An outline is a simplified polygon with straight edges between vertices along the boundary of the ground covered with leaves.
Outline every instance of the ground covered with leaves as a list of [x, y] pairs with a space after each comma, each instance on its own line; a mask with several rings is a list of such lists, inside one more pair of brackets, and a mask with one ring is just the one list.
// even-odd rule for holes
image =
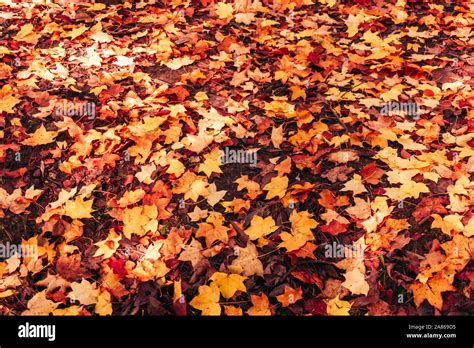
[[[15, 3], [11, 0], [0, 0], [0, 239], [3, 258], [0, 264], [0, 312], [6, 315], [122, 315], [126, 314], [171, 315], [443, 315], [474, 314], [474, 183], [473, 38], [468, 1], [286, 0], [178, 0], [107, 4], [76, 1], [40, 1]], [[416, 115], [401, 109], [382, 110], [403, 103], [417, 106]], [[235, 152], [247, 155], [242, 161], [231, 157]]]

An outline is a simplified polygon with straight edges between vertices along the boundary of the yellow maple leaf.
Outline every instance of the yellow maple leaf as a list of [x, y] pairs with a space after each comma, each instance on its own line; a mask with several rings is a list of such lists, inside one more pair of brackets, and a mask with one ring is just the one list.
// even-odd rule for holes
[[203, 180], [197, 179], [190, 185], [189, 190], [186, 191], [184, 195], [184, 199], [190, 199], [194, 201], [196, 203], [200, 196], [204, 196], [204, 197], [209, 194], [208, 184], [207, 182]]
[[169, 166], [167, 170], [166, 169], [166, 173], [170, 174], [174, 174], [177, 178], [181, 176], [184, 172], [186, 169], [182, 162], [176, 159], [171, 159], [169, 163]]
[[219, 159], [207, 158], [199, 167], [199, 172], [203, 172], [208, 176], [206, 177], [210, 177], [212, 173], [218, 173], [222, 174], [222, 170], [220, 169], [220, 165], [222, 165], [222, 163]]
[[356, 16], [352, 15], [354, 14], [349, 14], [349, 15], [345, 21], [345, 23], [348, 29], [347, 30], [348, 38], [350, 38], [356, 35], [359, 31], [359, 25], [363, 19], [362, 15], [360, 13]]
[[229, 299], [238, 291], [246, 292], [246, 288], [243, 282], [246, 278], [246, 277], [236, 274], [228, 274], [220, 272], [215, 272], [210, 278], [211, 281], [218, 286], [220, 291], [224, 298]]
[[327, 314], [333, 316], [348, 316], [350, 310], [352, 306], [350, 302], [342, 300], [340, 300], [339, 295], [337, 297], [332, 299], [328, 301], [327, 306]]
[[317, 221], [311, 218], [311, 214], [306, 211], [297, 212], [293, 210], [290, 216], [290, 221], [292, 225], [291, 232], [292, 233], [284, 232], [279, 235], [283, 242], [278, 246], [281, 248], [285, 248], [289, 251], [293, 251], [299, 249], [305, 245], [309, 240], [314, 240], [314, 236], [311, 230], [317, 227], [318, 223]]
[[251, 221], [250, 227], [245, 230], [245, 233], [249, 236], [251, 240], [254, 240], [272, 233], [278, 229], [278, 225], [276, 227], [274, 219], [270, 216], [264, 218], [254, 215]]
[[6, 84], [0, 90], [0, 112], [12, 113], [14, 112], [13, 107], [18, 104], [21, 100], [11, 95], [11, 89], [10, 85]]
[[307, 96], [305, 90], [300, 87], [296, 85], [293, 86], [291, 86], [290, 89], [292, 93], [291, 99], [292, 101], [298, 99], [298, 98], [302, 98], [305, 101]]
[[219, 316], [221, 313], [221, 307], [219, 304], [220, 295], [218, 286], [214, 282], [209, 286], [205, 285], [198, 287], [198, 295], [191, 300], [190, 304], [191, 306], [201, 311], [202, 315], [209, 316]]
[[142, 206], [136, 207], [129, 209], [124, 209], [122, 219], [124, 225], [123, 230], [124, 236], [130, 240], [132, 234], [136, 234], [140, 236], [144, 236], [148, 232], [152, 232], [157, 230], [158, 224], [157, 218], [158, 212], [156, 205], [146, 205]]
[[102, 290], [104, 291], [101, 291], [97, 298], [97, 302], [95, 308], [95, 313], [105, 316], [106, 315], [111, 315], [113, 310], [112, 309], [111, 298], [111, 294], [106, 290]]
[[312, 219], [312, 214], [307, 211], [302, 211], [298, 212], [295, 210], [293, 210], [290, 216], [290, 221], [292, 225], [292, 233], [297, 234], [301, 234], [306, 235], [309, 237], [314, 237], [311, 230], [317, 227], [318, 223], [316, 220]]
[[269, 200], [275, 197], [277, 197], [281, 198], [285, 195], [287, 187], [288, 187], [288, 177], [284, 176], [279, 176], [272, 178], [270, 182], [263, 188], [263, 190], [268, 191], [265, 199]]
[[216, 13], [219, 17], [219, 19], [224, 19], [228, 18], [233, 17], [233, 13], [234, 9], [233, 10], [232, 4], [228, 4], [223, 2], [220, 2], [215, 5], [215, 11]]
[[92, 210], [93, 199], [85, 201], [83, 195], [75, 197], [77, 198], [73, 201], [66, 201], [64, 208], [64, 215], [68, 216], [74, 219], [88, 218], [92, 218], [91, 214]]
[[190, 261], [194, 269], [204, 258], [202, 254], [202, 250], [203, 250], [201, 245], [197, 240], [193, 239], [190, 244], [189, 244], [184, 247], [184, 251], [180, 254], [178, 261]]
[[36, 44], [38, 40], [41, 35], [33, 32], [34, 27], [33, 24], [29, 23], [22, 26], [19, 32], [15, 35], [14, 39], [17, 41], [21, 41], [29, 43]]
[[283, 131], [283, 125], [279, 126], [281, 127], [273, 127], [272, 130], [271, 137], [272, 143], [275, 148], [280, 148], [280, 146], [283, 142], [284, 140]]
[[141, 166], [141, 171], [136, 173], [135, 176], [139, 181], [145, 183], [145, 184], [149, 184], [153, 183], [153, 178], [152, 180], [151, 176], [154, 172], [156, 169], [156, 165], [153, 163], [149, 163], [151, 164]]
[[74, 305], [66, 308], [55, 309], [52, 313], [53, 316], [78, 316], [83, 309], [83, 306], [81, 306]]
[[120, 241], [122, 237], [112, 228], [110, 231], [106, 240], [95, 243], [95, 245], [99, 247], [95, 253], [93, 257], [102, 256], [106, 259], [110, 258], [116, 251], [118, 249], [119, 245], [119, 241]]
[[284, 232], [279, 235], [282, 241], [279, 246], [281, 248], [286, 248], [288, 252], [297, 250], [304, 246], [309, 239], [304, 235], [300, 234], [293, 234], [286, 232]]
[[[403, 85], [399, 84], [397, 85], [392, 87], [387, 91], [381, 94], [380, 97], [384, 102], [393, 101], [397, 101], [400, 95], [405, 87]], [[382, 50], [383, 53], [382, 58], [386, 55], [384, 51]], [[372, 59], [376, 59], [376, 57], [372, 57]]]
[[138, 189], [131, 191], [126, 191], [122, 197], [117, 202], [117, 204], [121, 207], [125, 207], [138, 202], [144, 197], [146, 193], [142, 188], [138, 188]]
[[22, 141], [23, 146], [24, 145], [33, 146], [43, 145], [48, 144], [54, 142], [55, 137], [59, 134], [58, 133], [54, 131], [47, 131], [43, 124], [33, 133], [28, 135], [30, 137]]
[[431, 228], [440, 228], [442, 231], [444, 233], [451, 236], [452, 231], [458, 232], [462, 232], [464, 230], [464, 226], [461, 220], [463, 216], [457, 215], [449, 215], [442, 217], [437, 214], [433, 214], [430, 216], [434, 219], [432, 223]]
[[260, 186], [257, 182], [250, 180], [247, 175], [244, 175], [239, 178], [234, 181], [234, 182], [238, 184], [237, 190], [240, 191], [244, 189], [248, 190], [248, 194], [249, 198], [254, 199], [261, 193]]

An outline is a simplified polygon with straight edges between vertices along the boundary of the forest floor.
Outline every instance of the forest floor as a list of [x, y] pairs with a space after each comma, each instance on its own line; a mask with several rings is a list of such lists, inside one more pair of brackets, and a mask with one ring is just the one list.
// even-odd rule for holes
[[7, 315], [121, 315], [125, 314], [180, 315], [474, 315], [474, 151], [473, 36], [468, 1], [288, 0], [237, 0], [233, 1], [195, 0], [145, 1], [119, 4], [60, 1], [15, 2], [0, 0], [0, 313]]

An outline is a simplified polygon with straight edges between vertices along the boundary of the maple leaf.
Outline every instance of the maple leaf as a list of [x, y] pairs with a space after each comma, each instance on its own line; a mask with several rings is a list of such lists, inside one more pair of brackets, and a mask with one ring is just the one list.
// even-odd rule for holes
[[437, 274], [437, 275], [433, 277], [425, 284], [418, 282], [412, 284], [410, 288], [413, 292], [414, 298], [414, 302], [418, 308], [425, 299], [433, 306], [439, 310], [441, 310], [443, 305], [442, 293], [448, 291], [454, 291], [456, 290], [452, 284], [441, 274]]
[[96, 287], [96, 285], [91, 283], [85, 279], [82, 279], [81, 283], [75, 282], [71, 283], [71, 287], [72, 291], [67, 295], [73, 302], [77, 301], [84, 305], [97, 304], [99, 291]]
[[379, 180], [385, 173], [385, 171], [381, 169], [376, 167], [376, 162], [371, 162], [362, 168], [360, 172], [364, 182], [375, 185], [379, 184], [380, 180]]
[[279, 126], [281, 127], [273, 127], [272, 130], [271, 136], [272, 144], [273, 144], [275, 148], [280, 148], [280, 146], [283, 142], [284, 141], [283, 130], [283, 125]]
[[225, 190], [217, 191], [217, 186], [213, 183], [208, 186], [208, 192], [205, 196], [208, 204], [211, 206], [213, 206], [223, 199], [222, 198], [226, 195], [227, 191]]
[[91, 214], [92, 210], [93, 199], [85, 201], [84, 199], [84, 195], [80, 195], [73, 201], [66, 201], [64, 208], [64, 215], [68, 216], [74, 219], [88, 218], [92, 218]]
[[327, 302], [327, 314], [333, 316], [348, 316], [350, 310], [352, 306], [350, 302], [341, 300], [338, 295], [337, 297], [332, 299]]
[[219, 159], [207, 158], [201, 165], [200, 163], [199, 170], [200, 172], [204, 172], [209, 178], [213, 173], [223, 173], [221, 169], [220, 170], [220, 165], [222, 165], [221, 161]]
[[136, 173], [135, 176], [139, 181], [144, 183], [146, 184], [150, 184], [154, 181], [151, 179], [151, 175], [153, 174], [156, 169], [156, 165], [154, 163], [150, 163], [152, 164], [141, 166], [141, 171]]
[[54, 142], [54, 140], [58, 134], [57, 132], [53, 131], [47, 131], [43, 124], [34, 132], [34, 133], [30, 134], [30, 137], [22, 141], [23, 146], [24, 145], [32, 146], [45, 145]]
[[140, 188], [137, 189], [132, 191], [126, 191], [122, 197], [117, 202], [118, 205], [123, 208], [135, 203], [139, 202], [145, 195], [146, 194], [144, 190]]
[[244, 189], [248, 190], [248, 195], [250, 199], [254, 199], [261, 193], [260, 186], [256, 181], [250, 180], [249, 179], [247, 175], [244, 175], [234, 181], [238, 184], [237, 190], [240, 191]]
[[356, 197], [354, 197], [354, 199], [355, 205], [348, 208], [346, 210], [351, 216], [357, 219], [363, 220], [369, 218], [371, 214], [371, 210], [370, 203], [360, 198]]
[[33, 315], [31, 316], [49, 315], [52, 311], [56, 309], [59, 304], [47, 299], [46, 296], [46, 290], [37, 293], [28, 301], [27, 306], [28, 309], [22, 312], [22, 315]]
[[434, 219], [432, 223], [431, 228], [440, 228], [442, 231], [444, 233], [451, 236], [452, 231], [458, 232], [462, 232], [464, 230], [464, 226], [461, 220], [462, 217], [458, 215], [449, 215], [442, 217], [437, 214], [433, 214], [430, 216]]
[[175, 159], [171, 159], [169, 165], [168, 170], [167, 168], [166, 173], [170, 174], [174, 174], [176, 177], [180, 177], [185, 171], [186, 170], [185, 167], [179, 160]]
[[22, 26], [19, 32], [15, 35], [14, 39], [17, 41], [21, 41], [33, 44], [36, 44], [40, 36], [39, 34], [35, 34], [33, 31], [34, 27], [33, 24], [29, 23]]
[[63, 37], [68, 37], [72, 40], [83, 34], [84, 32], [88, 30], [88, 29], [85, 25], [81, 25], [81, 26], [73, 28], [71, 31], [65, 32], [60, 35]]
[[205, 196], [209, 195], [209, 192], [208, 183], [202, 180], [195, 180], [191, 185], [189, 191], [186, 192], [184, 196], [185, 199], [190, 199], [194, 201], [195, 203], [199, 198], [201, 196]]
[[276, 231], [279, 227], [275, 225], [275, 222], [271, 216], [265, 218], [255, 215], [252, 219], [249, 228], [245, 229], [245, 233], [251, 238], [249, 239], [254, 240], [263, 237]]
[[207, 247], [210, 247], [216, 241], [221, 241], [227, 243], [229, 239], [228, 232], [229, 228], [223, 226], [221, 222], [216, 222], [214, 223], [203, 223], [199, 224], [199, 227], [196, 233], [196, 237], [205, 237]]
[[385, 194], [392, 199], [396, 200], [400, 200], [411, 197], [415, 198], [419, 198], [420, 193], [426, 193], [430, 192], [428, 187], [423, 183], [418, 183], [413, 181], [409, 181], [404, 183], [398, 188], [385, 188]]
[[136, 234], [140, 236], [144, 236], [147, 232], [152, 231], [156, 231], [158, 224], [156, 219], [158, 215], [157, 209], [155, 205], [143, 205], [145, 206], [140, 206], [129, 209], [124, 209], [122, 219], [124, 225], [123, 232], [126, 238], [130, 239], [132, 234]]
[[74, 254], [72, 255], [63, 255], [58, 258], [56, 262], [56, 269], [59, 275], [65, 279], [71, 281], [82, 277], [86, 277], [90, 275], [85, 268], [81, 266], [81, 254]]
[[341, 285], [350, 290], [352, 294], [357, 295], [367, 295], [370, 289], [369, 285], [365, 279], [365, 274], [361, 272], [360, 268], [355, 268], [351, 270], [348, 270], [344, 276], [345, 280]]
[[224, 310], [226, 315], [229, 316], [242, 316], [243, 314], [243, 312], [241, 308], [236, 306], [224, 305]]
[[185, 56], [177, 58], [171, 60], [167, 63], [165, 65], [169, 68], [173, 70], [177, 70], [184, 66], [186, 66], [194, 63], [194, 60], [190, 59], [188, 56]]
[[111, 294], [106, 290], [102, 290], [97, 297], [97, 301], [94, 312], [100, 315], [111, 315], [113, 311], [111, 301]]
[[140, 281], [144, 282], [153, 280], [161, 278], [165, 276], [170, 270], [163, 261], [160, 260], [144, 259], [140, 261], [132, 272], [133, 275], [137, 277]]
[[320, 226], [321, 231], [326, 232], [324, 233], [329, 233], [335, 236], [341, 233], [343, 233], [347, 231], [348, 224], [343, 224], [339, 222], [336, 220], [332, 220], [326, 225], [324, 225]]
[[260, 296], [256, 295], [250, 295], [251, 301], [253, 305], [253, 306], [248, 309], [247, 314], [251, 316], [268, 316], [272, 315], [269, 305], [270, 305], [268, 297], [263, 292]]
[[102, 43], [106, 43], [111, 42], [113, 38], [111, 35], [107, 34], [102, 31], [102, 24], [103, 23], [99, 22], [90, 29], [91, 34], [90, 37], [95, 41]]
[[303, 298], [302, 295], [302, 291], [301, 287], [300, 287], [296, 289], [290, 288], [292, 287], [285, 286], [285, 289], [283, 294], [276, 297], [279, 302], [284, 306], [282, 307], [287, 307], [295, 303]]
[[281, 198], [285, 195], [287, 187], [288, 187], [288, 177], [284, 176], [280, 177], [278, 176], [273, 178], [272, 178], [270, 182], [262, 188], [264, 189], [262, 190], [268, 191], [266, 197], [264, 198], [268, 200], [277, 197]]
[[10, 94], [11, 93], [11, 89], [10, 85], [6, 84], [0, 90], [0, 112], [13, 113], [14, 113], [14, 109], [13, 109], [21, 100], [17, 98]]
[[219, 316], [221, 313], [221, 307], [219, 304], [220, 294], [218, 286], [214, 282], [209, 286], [205, 285], [198, 287], [198, 295], [191, 300], [190, 305], [195, 308], [201, 311], [202, 315], [209, 316]]
[[188, 215], [191, 219], [191, 221], [195, 222], [205, 218], [208, 216], [209, 212], [207, 209], [205, 210], [200, 209], [198, 206], [195, 206], [194, 211], [190, 213], [188, 213]]
[[95, 245], [99, 247], [98, 248], [93, 257], [102, 256], [106, 259], [110, 258], [116, 251], [118, 249], [119, 245], [119, 241], [120, 241], [122, 237], [117, 233], [116, 233], [114, 229], [111, 229], [106, 240], [95, 243]]
[[341, 190], [342, 191], [352, 191], [354, 195], [354, 196], [367, 191], [363, 183], [361, 175], [355, 174], [352, 180], [348, 181]]
[[215, 11], [217, 15], [218, 15], [220, 19], [225, 19], [233, 17], [233, 8], [231, 4], [229, 4], [222, 2], [220, 2], [215, 5]]
[[236, 274], [228, 274], [219, 272], [215, 272], [210, 278], [211, 281], [218, 286], [224, 298], [229, 299], [238, 291], [246, 292], [246, 288], [243, 282], [246, 278], [246, 277]]
[[354, 170], [353, 168], [343, 165], [345, 166], [339, 166], [332, 169], [323, 174], [322, 175], [323, 178], [327, 178], [330, 182], [334, 183], [338, 181], [346, 181], [348, 178], [348, 174], [351, 174]]
[[283, 242], [278, 246], [287, 249], [287, 251], [293, 251], [299, 249], [305, 245], [309, 241], [314, 239], [314, 234], [310, 231], [318, 226], [318, 222], [311, 218], [311, 214], [306, 211], [297, 212], [293, 210], [290, 216], [290, 221], [292, 225], [291, 230], [291, 234], [286, 232], [281, 233], [280, 236]]
[[232, 264], [228, 267], [230, 271], [234, 273], [238, 273], [242, 274], [247, 277], [254, 275], [263, 276], [264, 271], [262, 262], [258, 259], [258, 253], [256, 247], [252, 242], [248, 242], [246, 247], [244, 248], [238, 246], [234, 247], [234, 254], [237, 255], [237, 258], [233, 260]]

